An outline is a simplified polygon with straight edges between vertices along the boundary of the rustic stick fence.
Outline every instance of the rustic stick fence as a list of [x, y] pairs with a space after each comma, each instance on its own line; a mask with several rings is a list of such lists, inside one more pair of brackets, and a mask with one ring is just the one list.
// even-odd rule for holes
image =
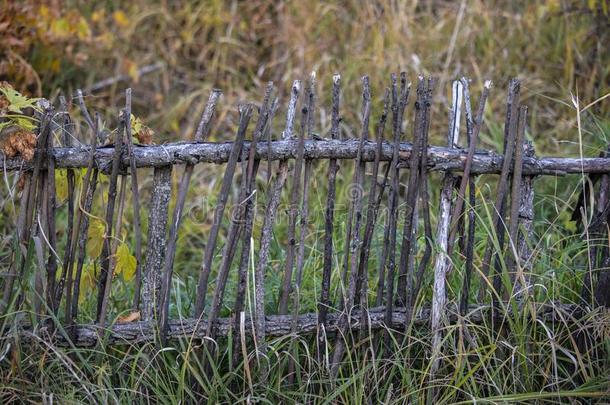
[[[457, 80], [453, 85], [446, 147], [428, 145], [435, 80], [420, 77], [413, 92], [405, 74], [392, 75], [379, 119], [370, 133], [373, 105], [368, 77], [363, 78], [360, 139], [341, 139], [340, 76], [333, 76], [330, 133], [328, 138], [314, 134], [316, 105], [315, 74], [305, 86], [296, 80], [291, 89], [284, 130], [275, 140], [271, 130], [279, 105], [272, 83], [267, 84], [261, 105], [240, 105], [238, 126], [234, 142], [207, 143], [221, 91], [212, 90], [193, 141], [141, 147], [132, 143], [131, 96], [129, 89], [112, 146], [97, 146], [103, 136], [100, 118], [89, 113], [80, 92], [76, 98], [91, 135], [90, 145], [72, 146], [74, 127], [63, 99], [59, 110], [42, 101], [34, 159], [3, 158], [3, 172], [20, 171], [25, 179], [20, 199], [16, 247], [10, 269], [3, 276], [2, 310], [19, 308], [24, 299], [24, 281], [28, 276], [28, 257], [34, 254], [41, 270], [35, 274], [36, 311], [44, 326], [36, 332], [66, 330], [57, 338], [81, 347], [98, 343], [121, 344], [182, 337], [215, 338], [231, 334], [253, 336], [257, 352], [264, 353], [267, 336], [316, 333], [319, 356], [323, 357], [331, 335], [336, 337], [329, 363], [335, 373], [352, 331], [363, 337], [371, 330], [401, 329], [431, 322], [433, 357], [441, 350], [443, 326], [468, 312], [474, 320], [496, 315], [507, 292], [525, 297], [531, 290], [534, 180], [537, 176], [578, 174], [600, 180], [597, 207], [584, 233], [589, 239], [604, 237], [610, 210], [610, 157], [580, 158], [537, 158], [525, 136], [528, 109], [519, 102], [520, 84], [516, 79], [509, 83], [502, 154], [476, 149], [491, 82], [485, 82], [476, 111], [472, 107], [468, 79]], [[194, 167], [199, 164], [225, 164], [215, 215], [204, 247], [192, 318], [169, 319], [169, 308], [176, 250], [188, 191]], [[328, 161], [323, 247], [323, 263], [317, 312], [302, 314], [299, 310], [304, 266], [312, 167]], [[131, 185], [137, 263], [133, 309], [142, 315], [139, 321], [111, 325], [107, 323], [118, 232], [125, 210], [126, 183]], [[80, 286], [86, 254], [87, 236], [94, 195], [100, 192], [99, 173], [108, 175], [108, 195], [104, 214], [105, 234], [97, 279], [97, 322], [93, 325], [78, 325]], [[494, 237], [487, 239], [479, 291], [473, 295], [475, 227], [474, 177], [484, 174], [499, 175], [492, 214]], [[610, 255], [607, 247], [594, 249], [583, 285], [583, 302], [610, 306]], [[289, 193], [288, 230], [279, 292], [266, 290], [271, 244], [282, 193]], [[354, 168], [346, 222], [344, 251], [338, 251], [334, 240], [337, 169], [341, 165]], [[69, 192], [65, 251], [57, 252], [55, 170], [66, 168]], [[464, 261], [464, 280], [457, 311], [447, 307], [446, 282], [452, 252], [459, 252]], [[436, 231], [431, 222], [429, 175], [436, 170], [443, 173]], [[432, 305], [414, 313], [424, 275], [434, 268]], [[236, 272], [238, 281], [232, 317], [219, 318], [231, 272]], [[222, 247], [218, 244], [239, 165], [242, 173], [238, 195]], [[153, 167], [152, 194], [147, 204], [140, 200], [138, 168]], [[254, 194], [264, 195], [266, 205], [258, 242], [253, 244]], [[374, 231], [383, 227], [383, 241], [375, 270], [369, 265]], [[554, 317], [557, 311], [581, 311], [583, 307], [574, 305], [545, 305], [538, 308], [541, 317]], [[337, 262], [342, 294], [336, 302], [331, 302], [331, 278]], [[173, 169], [183, 164], [175, 205], [170, 207]], [[257, 184], [259, 168], [266, 160], [268, 177], [279, 162], [266, 188]], [[278, 314], [267, 314], [265, 295], [278, 294]], [[252, 316], [245, 313], [247, 283], [254, 291]], [[507, 250], [509, 285], [504, 282], [500, 255]], [[75, 192], [75, 169], [84, 169], [80, 198]], [[148, 211], [146, 244], [142, 240], [140, 211]], [[415, 99], [413, 120], [405, 125], [405, 113], [410, 99]], [[385, 225], [377, 222], [383, 201], [389, 209]], [[418, 231], [423, 221], [424, 251], [418, 250]], [[62, 135], [62, 146], [55, 146], [57, 128]], [[208, 293], [211, 277], [216, 279], [212, 297]], [[483, 305], [492, 287], [492, 306]], [[255, 262], [253, 279], [248, 280], [251, 261]], [[63, 329], [53, 322], [61, 312]], [[376, 297], [369, 299], [372, 286], [376, 286]], [[586, 205], [590, 186], [581, 200]], [[406, 173], [406, 186], [401, 185], [401, 176]], [[465, 131], [460, 130], [464, 111]], [[220, 264], [213, 263], [221, 250]], [[254, 131], [249, 130], [255, 115]], [[432, 372], [439, 366], [434, 360]]]

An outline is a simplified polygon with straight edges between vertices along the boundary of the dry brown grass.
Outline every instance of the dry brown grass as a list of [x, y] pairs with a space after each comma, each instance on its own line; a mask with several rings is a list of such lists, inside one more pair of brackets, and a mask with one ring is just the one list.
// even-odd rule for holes
[[[210, 88], [221, 87], [225, 93], [222, 131], [235, 122], [235, 102], [243, 100], [259, 100], [265, 81], [274, 80], [285, 95], [293, 78], [305, 78], [311, 69], [318, 72], [320, 91], [325, 90], [321, 105], [326, 105], [331, 74], [338, 71], [343, 75], [345, 102], [354, 113], [346, 113], [346, 123], [357, 123], [360, 75], [370, 74], [375, 98], [381, 97], [390, 72], [405, 69], [413, 81], [417, 74], [432, 74], [440, 78], [436, 118], [442, 117], [448, 80], [464, 75], [471, 77], [479, 89], [484, 79], [493, 79], [497, 89], [492, 95], [487, 117], [502, 117], [506, 81], [516, 75], [524, 80], [525, 101], [530, 107], [532, 132], [539, 152], [556, 153], [566, 148], [562, 141], [575, 139], [573, 108], [559, 101], [569, 101], [570, 91], [588, 103], [608, 92], [610, 79], [610, 58], [605, 46], [610, 40], [609, 19], [605, 0], [583, 2], [554, 0], [513, 2], [497, 1], [389, 1], [277, 2], [265, 0], [242, 2], [220, 0], [156, 2], [136, 0], [130, 2], [28, 1], [21, 7], [27, 14], [38, 13], [37, 19], [15, 19], [26, 24], [36, 24], [35, 35], [21, 51], [21, 56], [37, 74], [45, 94], [52, 95], [59, 89], [69, 91], [118, 74], [130, 74], [135, 96], [135, 110], [152, 128], [170, 135], [161, 136], [160, 140], [183, 138], [194, 131], [196, 111], [200, 110]], [[92, 99], [100, 108], [117, 103], [126, 84], [121, 83], [97, 92]], [[159, 61], [166, 65], [162, 71], [142, 77], [137, 76], [136, 69]], [[438, 118], [432, 141], [437, 143], [444, 134], [444, 120]], [[608, 113], [608, 103], [600, 103], [593, 112], [602, 116]], [[482, 140], [489, 146], [497, 146], [497, 140], [484, 133]], [[595, 143], [597, 135], [592, 133], [587, 141]], [[65, 22], [60, 31], [56, 22], [58, 18]]]

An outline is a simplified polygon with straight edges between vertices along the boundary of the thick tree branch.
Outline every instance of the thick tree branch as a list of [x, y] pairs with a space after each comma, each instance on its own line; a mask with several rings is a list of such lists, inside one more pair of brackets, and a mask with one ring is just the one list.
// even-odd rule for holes
[[[143, 146], [134, 145], [134, 159], [137, 167], [160, 167], [172, 164], [227, 163], [232, 148], [233, 142], [212, 143], [208, 142], [194, 143], [177, 142], [163, 145]], [[538, 159], [534, 158], [524, 158], [523, 175], [560, 175], [568, 173], [607, 173], [610, 166], [610, 157], [576, 158], [547, 157]], [[347, 140], [306, 140], [304, 146], [304, 159], [356, 159], [360, 140], [354, 139]], [[428, 168], [433, 171], [462, 171], [467, 157], [467, 150], [430, 146], [428, 150]], [[297, 156], [298, 139], [287, 139], [269, 143], [263, 142], [257, 144], [255, 158], [277, 160], [292, 159]], [[54, 148], [51, 154], [55, 157], [56, 168], [86, 168], [90, 155], [90, 148]], [[502, 155], [495, 152], [478, 150], [473, 157], [471, 174], [500, 173], [503, 161]], [[110, 172], [114, 147], [102, 147], [95, 150], [95, 166], [105, 172]], [[34, 165], [17, 158], [6, 158], [0, 152], [0, 160], [4, 163], [0, 170], [31, 170]], [[363, 146], [361, 161], [370, 162], [375, 160], [376, 142], [367, 140]], [[406, 167], [411, 154], [412, 146], [409, 142], [400, 143], [399, 158], [401, 166]], [[383, 142], [380, 161], [392, 161], [393, 145], [389, 142]], [[248, 156], [251, 142], [245, 142], [243, 156]], [[129, 156], [123, 155], [123, 168], [129, 167]]]

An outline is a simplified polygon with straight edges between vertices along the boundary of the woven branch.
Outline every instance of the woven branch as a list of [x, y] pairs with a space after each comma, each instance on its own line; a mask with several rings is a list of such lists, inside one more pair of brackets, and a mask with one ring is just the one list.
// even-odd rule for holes
[[[95, 346], [101, 336], [105, 339], [104, 343], [113, 345], [128, 344], [139, 344], [154, 341], [157, 331], [150, 322], [140, 321], [121, 324], [115, 324], [101, 331], [96, 325], [78, 325], [75, 330], [76, 339], [72, 343], [78, 347], [88, 347]], [[192, 319], [169, 320], [167, 339], [187, 338], [205, 338], [207, 331], [208, 323], [206, 319]], [[582, 310], [576, 304], [546, 304], [538, 308], [537, 315], [546, 321], [557, 320], [563, 318], [574, 319], [581, 315]], [[285, 336], [291, 333], [293, 320], [293, 315], [270, 315], [266, 317], [265, 330], [267, 337], [274, 337]], [[297, 335], [307, 335], [318, 332], [318, 320], [316, 312], [297, 316]], [[385, 307], [377, 307], [368, 309], [368, 326], [373, 330], [386, 329], [386, 324], [384, 320]], [[489, 318], [492, 308], [488, 306], [470, 306], [467, 319], [469, 323], [478, 324]], [[227, 337], [232, 331], [233, 318], [218, 318], [216, 337]], [[393, 311], [392, 320], [392, 328], [403, 328], [406, 320], [406, 312], [404, 308], [397, 308]], [[414, 324], [423, 327], [429, 325], [430, 313], [430, 308], [424, 307], [414, 318]], [[326, 334], [337, 332], [340, 313], [327, 314], [326, 327]], [[348, 321], [348, 328], [357, 331], [360, 326], [360, 310], [351, 311]], [[245, 332], [247, 336], [251, 336], [252, 330], [252, 320], [249, 316], [245, 318]], [[453, 311], [447, 315], [449, 323], [455, 323], [458, 319], [457, 312]], [[29, 327], [24, 327], [22, 334], [25, 340], [32, 337], [32, 333]], [[67, 341], [62, 336], [57, 336], [57, 343], [61, 345], [68, 345]], [[42, 327], [35, 335], [44, 336], [49, 330]], [[562, 317], [556, 315], [562, 313]]]
[[[228, 162], [233, 142], [209, 143], [184, 143], [180, 142], [154, 146], [134, 146], [134, 159], [137, 167], [160, 167], [174, 164], [223, 163]], [[610, 157], [574, 158], [547, 157], [538, 159], [534, 158], [524, 158], [523, 175], [560, 175], [570, 173], [607, 173], [610, 166]], [[350, 139], [348, 140], [306, 140], [304, 146], [304, 159], [356, 159], [360, 140]], [[467, 158], [467, 151], [462, 149], [451, 149], [443, 147], [429, 146], [427, 164], [431, 171], [462, 171]], [[298, 150], [298, 140], [282, 140], [269, 143], [257, 143], [255, 158], [259, 159], [282, 160], [296, 158]], [[87, 168], [90, 155], [89, 148], [54, 148], [51, 154], [55, 157], [56, 168]], [[471, 175], [481, 174], [500, 173], [504, 157], [496, 152], [479, 150], [473, 155]], [[104, 172], [110, 172], [114, 147], [103, 147], [95, 150], [95, 166]], [[0, 159], [4, 162], [2, 171], [33, 170], [34, 162], [26, 162], [19, 158], [6, 159], [0, 152]], [[363, 145], [362, 161], [373, 162], [375, 158], [376, 142], [367, 140]], [[411, 143], [404, 142], [400, 144], [399, 158], [401, 166], [407, 167], [412, 148]], [[383, 142], [380, 161], [391, 161], [393, 149], [391, 142]], [[251, 142], [246, 141], [243, 147], [242, 156], [248, 156]], [[129, 155], [123, 153], [123, 168], [129, 167]]]

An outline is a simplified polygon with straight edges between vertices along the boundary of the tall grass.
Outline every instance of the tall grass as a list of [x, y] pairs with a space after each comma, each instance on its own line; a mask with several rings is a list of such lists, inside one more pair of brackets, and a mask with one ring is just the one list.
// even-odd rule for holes
[[[239, 402], [393, 403], [424, 402], [433, 395], [439, 403], [476, 403], [521, 402], [548, 403], [607, 401], [610, 390], [609, 381], [610, 319], [607, 311], [601, 309], [590, 312], [581, 319], [564, 314], [549, 322], [532, 316], [533, 304], [580, 303], [580, 289], [589, 258], [587, 244], [574, 229], [568, 218], [581, 186], [577, 178], [546, 178], [536, 181], [535, 238], [532, 242], [532, 267], [533, 293], [525, 302], [512, 295], [506, 303], [507, 312], [500, 325], [491, 323], [476, 308], [445, 329], [440, 371], [430, 376], [431, 333], [425, 325], [414, 326], [403, 332], [380, 330], [363, 340], [352, 340], [337, 379], [330, 379], [327, 363], [318, 363], [314, 337], [290, 336], [270, 340], [267, 358], [258, 358], [250, 344], [245, 348], [249, 361], [231, 365], [233, 340], [242, 336], [221, 337], [214, 343], [215, 351], [210, 353], [194, 338], [175, 340], [166, 348], [157, 340], [146, 344], [109, 347], [102, 344], [92, 348], [61, 347], [33, 335], [19, 336], [15, 320], [31, 318], [29, 300], [21, 312], [8, 315], [2, 320], [9, 332], [2, 340], [2, 355], [0, 359], [0, 394], [5, 401], [78, 403], [82, 402], [127, 403], [134, 401], [167, 403], [207, 401], [224, 403]], [[171, 309], [174, 317], [188, 317], [192, 310], [196, 277], [206, 230], [204, 218], [210, 217], [214, 204], [211, 200], [209, 207], [186, 217], [179, 250]], [[322, 265], [322, 224], [325, 161], [315, 165], [312, 186], [319, 196], [311, 199], [311, 221], [308, 231], [305, 268], [301, 300], [302, 311], [316, 310]], [[475, 268], [478, 272], [488, 236], [494, 236], [491, 215], [494, 184], [491, 175], [477, 180], [477, 222]], [[280, 215], [276, 226], [267, 281], [267, 313], [275, 313], [284, 257], [284, 244], [287, 227], [286, 215]], [[338, 179], [335, 248], [340, 253], [345, 242], [343, 226], [351, 177], [352, 162], [343, 162]], [[452, 256], [456, 268], [448, 277], [448, 313], [457, 311], [464, 274], [460, 254]], [[112, 295], [111, 312], [114, 319], [127, 309], [132, 286], [117, 279]], [[383, 236], [382, 225], [376, 228], [372, 249], [370, 277], [374, 279]], [[417, 305], [420, 309], [431, 297], [432, 273], [426, 271]], [[341, 259], [338, 255], [333, 270], [332, 295], [336, 303], [340, 295]], [[94, 316], [94, 299], [83, 300], [80, 322], [91, 322]], [[223, 316], [229, 316], [236, 282], [235, 275], [230, 278]], [[286, 384], [291, 356], [297, 360], [293, 385]], [[505, 263], [511, 251], [500, 256], [507, 291], [511, 287]], [[260, 383], [259, 362], [266, 362], [269, 376], [265, 384]], [[391, 333], [391, 347], [380, 347], [382, 333]], [[491, 284], [477, 273], [474, 278], [472, 303], [480, 281]], [[430, 189], [439, 190], [440, 176], [432, 174]], [[495, 138], [500, 127], [489, 123], [487, 136]], [[436, 191], [431, 196], [433, 214], [440, 197]], [[263, 173], [258, 188], [264, 191], [265, 185]], [[208, 193], [213, 196], [216, 186], [212, 181]], [[263, 196], [258, 196], [257, 205], [260, 213]], [[423, 241], [420, 237], [418, 258], [423, 248]], [[246, 312], [251, 310], [253, 304], [248, 299]], [[496, 292], [489, 287], [489, 300]], [[369, 295], [372, 302], [375, 292], [373, 287]], [[213, 178], [216, 173], [201, 173]]]
[[[102, 52], [94, 43], [83, 41], [76, 46], [88, 59], [82, 67], [63, 59], [66, 69], [54, 73], [41, 68], [43, 59], [54, 50], [39, 42], [23, 56], [40, 78], [45, 95], [74, 89], [127, 70], [131, 63], [142, 66], [162, 59], [166, 69], [134, 81], [134, 112], [157, 130], [156, 142], [188, 137], [196, 124], [196, 116], [210, 87], [222, 87], [226, 93], [213, 140], [226, 139], [236, 124], [235, 101], [259, 99], [265, 81], [274, 79], [281, 93], [287, 93], [291, 80], [318, 70], [320, 99], [316, 128], [325, 137], [330, 126], [330, 77], [336, 70], [343, 76], [343, 134], [352, 137], [358, 128], [359, 76], [370, 74], [375, 107], [379, 105], [390, 72], [404, 67], [413, 79], [416, 73], [435, 74], [445, 84], [461, 74], [473, 77], [473, 88], [487, 78], [496, 82], [481, 135], [481, 147], [501, 150], [505, 81], [516, 75], [525, 81], [524, 103], [530, 106], [529, 136], [539, 153], [597, 155], [610, 140], [608, 99], [577, 115], [568, 94], [578, 91], [580, 107], [608, 93], [610, 59], [603, 45], [609, 41], [608, 20], [601, 2], [524, 2], [515, 5], [504, 2], [361, 2], [351, 1], [324, 3], [255, 1], [85, 2], [68, 0], [60, 12], [77, 11], [89, 21], [93, 35], [110, 34], [109, 47]], [[173, 340], [168, 348], [155, 341], [146, 344], [88, 348], [62, 347], [33, 335], [23, 340], [16, 320], [32, 319], [33, 290], [26, 290], [23, 308], [0, 319], [5, 334], [0, 341], [0, 398], [1, 402], [74, 403], [174, 403], [213, 402], [420, 403], [434, 395], [437, 403], [581, 403], [610, 401], [610, 318], [606, 309], [591, 311], [583, 318], [558, 317], [549, 323], [531, 316], [530, 308], [535, 304], [580, 303], [580, 291], [591, 248], [569, 218], [585, 178], [547, 177], [536, 181], [535, 237], [531, 245], [533, 293], [524, 303], [511, 296], [503, 327], [479, 321], [476, 309], [445, 329], [440, 371], [430, 376], [431, 333], [426, 326], [415, 326], [404, 332], [376, 331], [368, 339], [351, 341], [337, 380], [330, 380], [327, 364], [319, 364], [313, 337], [293, 336], [271, 340], [267, 358], [257, 358], [250, 345], [246, 349], [249, 361], [231, 365], [234, 336], [218, 339], [211, 354], [194, 339]], [[196, 168], [179, 239], [170, 311], [173, 318], [190, 316], [199, 268], [223, 168], [205, 166]], [[326, 162], [315, 163], [311, 179], [310, 218], [300, 310], [315, 311], [320, 291]], [[491, 215], [495, 178], [484, 175], [477, 180], [475, 271], [471, 303], [481, 282], [480, 265], [488, 237], [495, 239]], [[267, 313], [276, 312], [287, 229], [286, 217], [280, 209], [267, 276]], [[338, 176], [335, 251], [343, 251], [352, 162], [343, 162]], [[17, 203], [16, 178], [8, 176], [2, 195], [1, 252], [10, 252]], [[107, 106], [120, 104], [121, 85], [113, 85], [86, 99], [105, 114], [109, 128], [117, 112]], [[119, 279], [113, 285], [110, 307], [113, 320], [126, 311], [134, 286]], [[438, 144], [445, 135], [445, 86], [441, 85], [433, 111], [431, 144]], [[459, 254], [453, 255], [454, 269], [448, 278], [449, 311], [455, 311], [464, 277]], [[262, 168], [256, 197], [258, 210], [254, 239], [259, 239], [267, 177]], [[371, 279], [381, 254], [383, 211], [371, 246]], [[426, 271], [416, 308], [431, 300], [432, 272]], [[334, 303], [340, 296], [341, 256], [335, 256], [332, 279]], [[435, 224], [441, 178], [431, 175], [432, 220]], [[231, 276], [221, 316], [229, 316], [237, 279]], [[94, 299], [84, 298], [79, 322], [93, 321]], [[117, 234], [133, 245], [130, 212]], [[289, 357], [296, 357], [295, 384], [286, 385]], [[143, 202], [150, 190], [150, 172], [141, 170]], [[58, 234], [65, 232], [66, 206], [61, 204], [58, 213]], [[260, 383], [259, 362], [268, 362], [269, 377], [265, 384]], [[391, 347], [379, 347], [382, 333], [391, 333]], [[500, 256], [505, 281], [510, 251]], [[98, 192], [94, 212], [101, 213], [104, 196]], [[126, 23], [116, 17], [118, 10], [126, 13]], [[424, 243], [423, 235], [418, 242], [420, 258]], [[0, 253], [5, 268], [9, 253]], [[283, 194], [284, 207], [288, 205], [288, 193]]]

